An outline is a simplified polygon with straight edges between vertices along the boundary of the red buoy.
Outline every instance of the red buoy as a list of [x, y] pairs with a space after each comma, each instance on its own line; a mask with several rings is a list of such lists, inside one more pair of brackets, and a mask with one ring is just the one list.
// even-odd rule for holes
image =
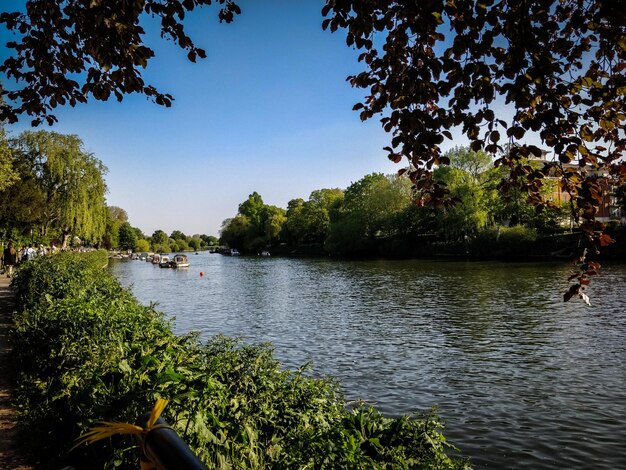
[[200, 275], [201, 277], [204, 276], [204, 272], [200, 272]]

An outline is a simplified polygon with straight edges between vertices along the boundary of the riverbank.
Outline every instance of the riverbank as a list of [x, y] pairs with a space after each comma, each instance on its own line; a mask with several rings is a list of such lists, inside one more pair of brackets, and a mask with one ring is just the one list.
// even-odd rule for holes
[[33, 470], [32, 466], [26, 464], [25, 460], [15, 447], [17, 412], [13, 403], [13, 392], [11, 380], [13, 376], [9, 359], [10, 349], [8, 338], [12, 325], [11, 312], [14, 306], [14, 294], [10, 287], [10, 280], [3, 273], [0, 277], [0, 437], [0, 468], [16, 470]]
[[[23, 437], [38, 460], [55, 469], [70, 465], [76, 468], [136, 468], [138, 451], [123, 437], [100, 441], [91, 445], [74, 447], [77, 438], [98, 421], [131, 423], [152, 407], [157, 398], [170, 400], [163, 417], [209, 468], [379, 468], [407, 468], [409, 464], [426, 468], [470, 468], [469, 462], [445, 452], [454, 452], [441, 432], [443, 425], [434, 412], [391, 419], [365, 404], [348, 408], [338, 383], [330, 378], [307, 376], [307, 369], [285, 370], [268, 345], [246, 345], [244, 341], [219, 335], [204, 342], [195, 335], [176, 336], [163, 314], [142, 304], [103, 267], [106, 252], [60, 254], [56, 256], [36, 258], [22, 266], [16, 285], [21, 310], [14, 315], [12, 362], [20, 371], [19, 399], [25, 410], [19, 421], [29, 430]], [[120, 263], [151, 268], [146, 263]]]
[[[283, 244], [270, 249], [273, 256], [297, 257], [301, 258], [330, 257], [337, 259], [456, 259], [473, 260], [536, 261], [574, 260], [579, 257], [588, 240], [578, 232], [571, 232], [548, 235], [539, 235], [522, 227], [514, 227], [489, 230], [485, 230], [479, 234], [466, 240], [446, 241], [435, 235], [378, 237], [357, 241], [342, 251], [331, 251], [324, 243], [315, 243], [292, 246]], [[604, 232], [616, 241], [606, 246], [597, 246], [599, 252], [593, 257], [600, 261], [607, 260], [626, 261], [626, 227], [611, 227]], [[588, 247], [591, 252], [596, 252], [595, 248]]]

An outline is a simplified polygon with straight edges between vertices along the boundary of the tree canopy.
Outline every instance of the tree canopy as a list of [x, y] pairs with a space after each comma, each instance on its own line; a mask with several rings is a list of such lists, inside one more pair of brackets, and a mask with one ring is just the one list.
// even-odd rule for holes
[[[562, 176], [564, 186], [580, 199], [578, 209], [583, 210], [586, 204], [597, 205], [597, 194], [592, 189], [594, 176], [581, 172], [588, 166], [595, 168], [604, 166], [625, 183], [626, 164], [620, 160], [626, 147], [626, 137], [623, 130], [626, 119], [626, 27], [624, 6], [610, 0], [537, 0], [530, 2], [484, 0], [419, 2], [386, 0], [375, 2], [329, 0], [323, 10], [323, 27], [335, 32], [339, 27], [347, 30], [347, 44], [363, 51], [359, 58], [367, 70], [348, 78], [352, 85], [370, 91], [364, 101], [354, 106], [364, 121], [380, 114], [383, 128], [394, 136], [387, 150], [391, 159], [399, 163], [404, 156], [411, 165], [411, 177], [420, 189], [434, 191], [431, 167], [450, 162], [442, 153], [442, 143], [452, 139], [452, 130], [458, 128], [472, 143], [472, 148], [500, 155], [498, 164], [510, 166], [515, 177], [526, 178], [531, 193], [537, 188], [535, 180], [553, 170]], [[557, 160], [535, 171], [517, 163], [531, 153], [539, 153], [536, 147], [522, 144], [505, 148], [504, 143], [521, 142], [529, 133], [536, 133], [543, 144], [553, 151]], [[578, 158], [580, 171], [566, 171], [562, 165]], [[507, 120], [501, 111], [507, 107], [513, 115]]]
[[141, 24], [152, 18], [160, 21], [161, 37], [172, 41], [185, 51], [190, 61], [206, 57], [206, 52], [195, 45], [184, 26], [185, 14], [199, 7], [215, 4], [221, 5], [218, 15], [220, 22], [231, 22], [240, 9], [232, 0], [144, 0], [125, 2], [66, 0], [31, 0], [26, 3], [25, 11], [7, 11], [0, 13], [0, 22], [7, 30], [16, 34], [16, 38], [5, 45], [14, 52], [0, 66], [0, 71], [15, 82], [15, 86], [1, 85], [4, 102], [0, 102], [0, 121], [16, 122], [22, 114], [32, 116], [33, 126], [45, 121], [50, 125], [57, 120], [52, 111], [59, 105], [85, 103], [90, 96], [98, 100], [108, 100], [112, 95], [120, 102], [125, 94], [136, 93], [144, 94], [159, 105], [170, 106], [173, 97], [144, 82], [141, 73], [155, 52], [144, 44], [143, 37], [145, 31]]
[[60, 134], [52, 132], [38, 131], [40, 132], [24, 132], [10, 144], [12, 170], [18, 173], [19, 179], [2, 192], [3, 204], [0, 210], [0, 226], [9, 227], [23, 231], [32, 231], [39, 237], [47, 239], [54, 237], [61, 239], [64, 247], [70, 235], [93, 242], [99, 241], [106, 230], [107, 210], [105, 202], [106, 186], [104, 179], [106, 168], [98, 159], [83, 149], [83, 143], [77, 136]]
[[[509, 168], [511, 177], [503, 180], [500, 189], [506, 191], [512, 186], [522, 188], [537, 206], [546, 205], [540, 193], [542, 179], [548, 175], [559, 176], [562, 189], [571, 195], [574, 217], [592, 244], [592, 252], [612, 241], [596, 218], [608, 178], [617, 186], [626, 185], [626, 163], [623, 158], [626, 147], [626, 11], [622, 2], [611, 0], [456, 1], [446, 0], [423, 2], [387, 0], [368, 2], [357, 0], [328, 0], [322, 11], [324, 28], [334, 32], [341, 28], [347, 31], [346, 44], [362, 51], [359, 57], [366, 70], [348, 78], [353, 86], [369, 91], [364, 100], [354, 106], [363, 121], [379, 115], [384, 129], [392, 135], [390, 146], [386, 147], [389, 158], [395, 162], [408, 161], [410, 176], [416, 187], [437, 202], [446, 196], [446, 188], [433, 179], [432, 168], [450, 162], [442, 153], [442, 144], [453, 139], [453, 131], [459, 131], [470, 140], [472, 150], [484, 150], [498, 156], [497, 164]], [[526, 158], [540, 152], [539, 147], [524, 142], [534, 136], [556, 157], [537, 169], [523, 163]], [[581, 272], [564, 300], [581, 293], [594, 271], [587, 263], [581, 263]]]

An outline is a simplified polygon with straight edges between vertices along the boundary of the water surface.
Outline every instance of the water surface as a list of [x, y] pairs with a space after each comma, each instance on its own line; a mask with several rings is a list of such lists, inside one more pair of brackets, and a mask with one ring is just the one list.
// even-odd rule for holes
[[476, 468], [586, 468], [607, 469], [626, 468], [626, 265], [605, 266], [591, 287], [592, 306], [561, 300], [572, 265], [556, 264], [440, 261], [344, 261], [233, 257], [204, 253], [190, 256], [189, 270], [164, 270], [143, 261], [113, 262], [112, 271], [144, 303], [155, 302], [168, 317], [175, 317], [175, 332], [199, 331], [206, 338], [219, 333], [244, 337], [249, 343], [272, 342], [278, 359], [292, 369], [312, 360], [314, 372], [339, 378], [349, 399], [364, 399], [391, 416], [427, 410], [435, 404], [446, 423], [445, 436], [469, 456]]

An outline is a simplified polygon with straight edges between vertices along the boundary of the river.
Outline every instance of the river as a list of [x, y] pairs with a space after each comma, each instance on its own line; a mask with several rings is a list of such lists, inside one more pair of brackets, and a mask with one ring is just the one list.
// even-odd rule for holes
[[191, 267], [183, 270], [162, 269], [142, 261], [118, 261], [111, 263], [112, 272], [143, 303], [157, 302], [157, 309], [174, 318], [175, 332], [199, 331], [205, 339], [218, 333], [243, 337], [249, 343], [272, 342], [277, 357], [291, 370], [311, 360], [314, 372], [340, 379], [347, 399], [363, 399], [389, 415], [409, 414], [436, 406], [446, 425], [444, 435], [478, 468], [527, 468], [540, 469], [583, 468], [606, 469], [626, 468], [626, 265], [605, 265], [590, 287], [591, 307], [577, 301], [562, 302], [573, 265], [558, 263], [514, 263], [447, 261], [339, 261], [303, 259], [230, 257], [205, 252], [189, 256]]

